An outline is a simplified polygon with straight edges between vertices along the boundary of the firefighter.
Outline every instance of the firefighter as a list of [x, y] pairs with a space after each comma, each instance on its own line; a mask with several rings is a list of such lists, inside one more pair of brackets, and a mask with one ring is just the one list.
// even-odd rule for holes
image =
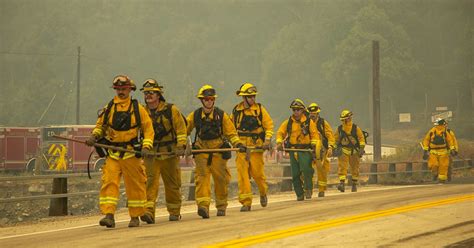
[[[130, 94], [132, 90], [136, 90], [136, 86], [130, 78], [124, 75], [119, 75], [114, 78], [112, 87], [116, 90], [116, 95], [102, 111], [99, 115], [96, 125], [92, 132], [91, 136], [85, 143], [92, 147], [96, 142], [125, 148], [139, 152], [144, 156], [149, 156], [153, 145], [153, 140], [154, 132], [151, 120], [144, 107], [139, 104], [137, 100], [131, 98]], [[115, 151], [109, 148], [105, 153], [101, 150], [97, 152], [102, 156], [107, 156], [103, 171], [101, 182], [100, 197], [99, 199], [101, 212], [107, 216], [100, 220], [99, 224], [108, 228], [115, 227], [114, 215], [119, 198], [120, 178], [123, 175], [130, 218], [129, 227], [135, 227], [139, 226], [139, 216], [144, 215], [144, 207], [146, 200], [146, 180], [145, 169], [139, 157], [140, 153]], [[140, 133], [144, 134], [142, 139]]]
[[283, 151], [283, 143], [285, 140], [285, 148], [304, 149], [312, 149], [314, 152], [289, 152], [290, 156], [290, 162], [292, 174], [292, 179], [293, 187], [297, 196], [297, 201], [303, 201], [306, 196], [306, 199], [312, 199], [313, 179], [314, 170], [311, 165], [314, 158], [319, 159], [320, 147], [320, 137], [315, 124], [310, 118], [303, 101], [299, 99], [295, 99], [290, 106], [293, 112], [289, 119], [284, 121], [278, 129], [276, 141], [277, 145], [277, 150]]
[[252, 193], [250, 177], [253, 177], [258, 187], [260, 195], [260, 203], [262, 207], [266, 207], [268, 201], [267, 196], [268, 186], [266, 182], [266, 178], [264, 172], [264, 164], [263, 153], [264, 149], [269, 149], [271, 138], [273, 134], [273, 122], [268, 112], [261, 104], [256, 102], [257, 89], [252, 83], [244, 83], [236, 93], [238, 97], [241, 96], [243, 101], [235, 106], [230, 117], [237, 129], [239, 138], [249, 150], [251, 148], [251, 153], [237, 153], [236, 163], [238, 175], [239, 195], [239, 200], [242, 205], [240, 212], [250, 211], [252, 202]]
[[331, 126], [328, 121], [320, 117], [320, 113], [321, 109], [317, 103], [311, 103], [308, 107], [308, 111], [310, 114], [310, 118], [315, 122], [322, 141], [322, 151], [321, 160], [313, 160], [313, 168], [317, 168], [318, 197], [325, 197], [325, 191], [327, 188], [327, 181], [328, 175], [330, 168], [329, 157], [332, 157], [332, 152], [335, 146], [335, 142], [333, 132]]
[[446, 122], [444, 119], [437, 119], [434, 124], [434, 127], [429, 130], [425, 137], [423, 141], [423, 145], [424, 153], [423, 158], [424, 160], [428, 159], [428, 166], [431, 170], [435, 178], [437, 174], [439, 183], [445, 183], [447, 179], [448, 170], [449, 162], [449, 155], [454, 156], [458, 153], [457, 152], [455, 142], [453, 137], [451, 133], [447, 131]]
[[153, 150], [157, 152], [175, 152], [175, 154], [156, 156], [144, 160], [146, 169], [147, 179], [147, 201], [145, 205], [145, 214], [141, 216], [141, 220], [149, 224], [155, 223], [155, 215], [156, 201], [159, 188], [160, 174], [163, 181], [165, 192], [166, 207], [169, 213], [169, 221], [177, 221], [180, 219], [181, 195], [180, 189], [181, 185], [181, 171], [179, 167], [179, 156], [183, 156], [187, 140], [187, 133], [185, 121], [181, 113], [177, 107], [171, 103], [167, 103], [163, 95], [163, 87], [159, 85], [157, 81], [153, 79], [149, 79], [145, 81], [141, 90], [144, 94], [144, 98], [146, 103], [146, 109], [152, 121], [154, 132]]
[[[239, 139], [237, 132], [229, 116], [223, 111], [215, 106], [215, 101], [217, 97], [215, 89], [209, 85], [205, 85], [198, 91], [197, 98], [202, 102], [202, 107], [189, 114], [187, 118], [187, 129], [188, 135], [196, 128], [194, 141], [193, 145], [193, 149], [207, 149], [230, 148], [229, 141], [235, 147], [239, 148], [241, 152], [245, 152], [246, 148]], [[203, 153], [194, 154], [194, 160], [196, 165], [195, 172], [195, 189], [196, 201], [198, 208], [198, 215], [205, 219], [209, 217], [209, 209], [211, 198], [211, 189], [210, 178], [212, 174], [214, 182], [214, 187], [216, 200], [217, 216], [225, 216], [227, 207], [228, 187], [231, 175], [227, 165], [227, 161], [231, 156], [230, 152], [213, 152]]]
[[364, 150], [366, 143], [363, 131], [355, 124], [353, 123], [352, 119], [353, 113], [348, 110], [343, 110], [340, 115], [340, 119], [342, 123], [334, 133], [334, 138], [336, 143], [337, 151], [334, 155], [338, 156], [338, 173], [340, 182], [337, 188], [340, 192], [345, 192], [345, 182], [347, 174], [348, 164], [351, 168], [352, 180], [352, 192], [357, 192], [357, 186], [359, 175], [359, 170], [360, 158], [365, 154], [365, 150]]

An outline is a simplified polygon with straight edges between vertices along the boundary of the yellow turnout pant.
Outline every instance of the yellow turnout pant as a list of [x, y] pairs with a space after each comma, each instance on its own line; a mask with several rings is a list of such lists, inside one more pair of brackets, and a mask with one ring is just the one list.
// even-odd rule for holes
[[242, 205], [249, 206], [252, 204], [252, 190], [250, 181], [250, 177], [254, 178], [255, 181], [259, 189], [260, 196], [266, 196], [268, 188], [264, 171], [264, 167], [263, 152], [251, 152], [249, 161], [246, 160], [246, 153], [237, 153], [236, 164], [238, 176], [239, 196], [239, 201]]
[[312, 164], [314, 169], [317, 171], [317, 180], [318, 190], [319, 192], [323, 192], [327, 189], [328, 173], [329, 175], [330, 165], [329, 160], [327, 156], [327, 152], [326, 151], [323, 155], [323, 159], [321, 160], [313, 160]]
[[166, 205], [168, 211], [170, 215], [179, 215], [182, 200], [181, 197], [181, 171], [179, 167], [179, 159], [176, 157], [171, 157], [163, 160], [153, 159], [146, 159], [145, 163], [147, 178], [146, 193], [147, 191], [147, 200], [145, 206], [146, 207], [145, 211], [155, 217], [156, 201], [158, 196], [160, 177], [161, 176], [164, 185]]
[[351, 169], [352, 179], [354, 181], [358, 181], [359, 177], [360, 158], [358, 153], [355, 153], [351, 155], [349, 154], [343, 153], [342, 155], [338, 157], [338, 173], [340, 181], [346, 180], [348, 166], [350, 165]]
[[209, 154], [196, 154], [194, 159], [196, 164], [195, 173], [195, 182], [196, 186], [195, 191], [197, 207], [204, 207], [209, 209], [211, 198], [211, 185], [210, 178], [212, 174], [214, 182], [214, 191], [216, 199], [216, 208], [219, 210], [225, 210], [228, 204], [227, 202], [228, 192], [228, 187], [231, 177], [229, 169], [227, 167], [227, 160], [222, 159], [221, 153], [214, 153], [212, 156], [212, 160], [210, 166], [208, 163]]
[[144, 215], [144, 207], [146, 200], [146, 180], [145, 169], [140, 159], [133, 157], [125, 159], [121, 159], [117, 160], [110, 157], [107, 157], [103, 170], [101, 181], [100, 197], [99, 198], [100, 209], [103, 214], [114, 214], [116, 210], [116, 206], [119, 199], [119, 189], [121, 176], [123, 175], [126, 193], [128, 201], [127, 203], [129, 211], [129, 215], [132, 217], [138, 217]]
[[438, 174], [438, 179], [441, 180], [447, 180], [447, 177], [449, 165], [449, 155], [448, 153], [444, 154], [436, 154], [430, 153], [428, 161], [428, 166], [431, 170], [434, 175]]

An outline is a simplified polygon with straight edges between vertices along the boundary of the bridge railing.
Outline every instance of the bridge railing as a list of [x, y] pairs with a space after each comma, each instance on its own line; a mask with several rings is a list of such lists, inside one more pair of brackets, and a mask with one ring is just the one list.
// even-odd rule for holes
[[[71, 173], [69, 174], [56, 174], [28, 176], [20, 176], [0, 177], [0, 182], [15, 181], [21, 181], [47, 179], [52, 179], [52, 189], [51, 194], [19, 197], [12, 196], [8, 198], [0, 198], [0, 204], [24, 201], [39, 200], [50, 199], [49, 216], [58, 216], [67, 215], [68, 198], [87, 195], [95, 195], [99, 194], [99, 190], [68, 193], [68, 178], [88, 177], [86, 173]], [[426, 161], [403, 161], [391, 162], [382, 161], [378, 162], [364, 162], [360, 165], [369, 167], [368, 172], [362, 172], [359, 176], [368, 176], [368, 184], [377, 184], [381, 176], [395, 177], [400, 174], [405, 174], [410, 177], [415, 173], [431, 173], [429, 169]], [[292, 182], [291, 169], [289, 163], [280, 163], [278, 164], [267, 164], [264, 168], [270, 168], [274, 167], [283, 169], [282, 177], [274, 176], [268, 176], [267, 180], [280, 181], [280, 191], [292, 191]], [[182, 171], [191, 171], [190, 182], [182, 184], [182, 187], [189, 187], [187, 200], [195, 200], [194, 168], [190, 167], [183, 167]], [[453, 161], [452, 170], [472, 169], [474, 167], [471, 159], [460, 159]], [[90, 175], [97, 178], [102, 173], [98, 172], [95, 172]], [[414, 164], [422, 166], [420, 170], [414, 170]], [[337, 177], [337, 174], [331, 173], [328, 177]], [[380, 170], [381, 166], [386, 167], [388, 166], [388, 170]], [[334, 163], [330, 166], [334, 168], [338, 166]], [[230, 166], [229, 169], [236, 169], [236, 166]], [[123, 187], [120, 192], [124, 192]]]

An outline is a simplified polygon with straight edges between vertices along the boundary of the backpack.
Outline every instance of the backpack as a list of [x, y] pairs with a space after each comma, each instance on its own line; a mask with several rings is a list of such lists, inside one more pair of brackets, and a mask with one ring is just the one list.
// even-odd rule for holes
[[[203, 122], [202, 117], [201, 119], [203, 109], [202, 108], [202, 107], [194, 111], [193, 122], [196, 129], [195, 137], [194, 142], [196, 142], [198, 135], [200, 139], [204, 140], [208, 140], [213, 139], [219, 137], [223, 135], [222, 123], [223, 121], [224, 111], [216, 107], [214, 109], [212, 122], [211, 120], [209, 124], [214, 125], [216, 129], [219, 129], [214, 133], [215, 134], [208, 137], [202, 137], [201, 130], [202, 132], [203, 126]], [[206, 133], [210, 131], [216, 131], [214, 130], [205, 130]], [[209, 129], [208, 127], [204, 126], [205, 128]]]
[[[153, 120], [153, 125], [155, 132], [155, 141], [157, 142], [161, 139], [166, 136], [170, 133], [172, 134], [172, 140], [175, 144], [176, 142], [176, 132], [173, 128], [172, 109], [173, 104], [169, 103], [166, 103], [166, 105], [164, 109], [155, 113], [159, 114], [154, 118], [152, 118]], [[161, 116], [165, 117], [169, 122], [171, 127], [169, 130], [165, 130], [164, 126], [163, 125], [157, 126], [156, 124], [156, 120]], [[185, 125], [187, 125], [187, 121], [184, 115], [181, 112], [181, 117], [182, 117], [185, 123]]]
[[[306, 120], [302, 123], [301, 124], [302, 127], [301, 128], [304, 135], [309, 135], [309, 128], [311, 119], [310, 118], [309, 113], [305, 111], [304, 114], [306, 116]], [[289, 142], [292, 131], [292, 128], [293, 120], [290, 115], [287, 126], [287, 142], [285, 142], [289, 145], [291, 145]]]
[[328, 139], [325, 134], [325, 126], [324, 121], [326, 121], [322, 118], [320, 116], [316, 124], [317, 126], [317, 128], [321, 135], [322, 141], [322, 145], [323, 143], [324, 148], [328, 149], [329, 145], [328, 144]]
[[[360, 147], [360, 143], [357, 134], [357, 125], [355, 124], [353, 124], [351, 130], [351, 132], [350, 136], [352, 136], [356, 141], [355, 145], [351, 143], [353, 142], [349, 142], [349, 146], [354, 149], [359, 149]], [[338, 129], [339, 137], [338, 144], [340, 144], [340, 140], [341, 142], [343, 136], [347, 137], [347, 135], [342, 129], [342, 125], [339, 125]], [[364, 142], [367, 143], [367, 137], [369, 137], [369, 133], [365, 131], [362, 130]]]

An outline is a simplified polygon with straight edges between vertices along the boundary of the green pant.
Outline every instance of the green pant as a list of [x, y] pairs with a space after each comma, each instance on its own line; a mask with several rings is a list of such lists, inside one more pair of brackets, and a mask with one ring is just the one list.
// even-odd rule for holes
[[[313, 191], [313, 178], [314, 170], [312, 167], [312, 155], [308, 152], [295, 152], [290, 152], [290, 162], [292, 174], [292, 179], [293, 187], [297, 196], [301, 196], [304, 194], [303, 185], [304, 187], [306, 191]], [[303, 174], [304, 184], [303, 184], [302, 179], [301, 174]]]

